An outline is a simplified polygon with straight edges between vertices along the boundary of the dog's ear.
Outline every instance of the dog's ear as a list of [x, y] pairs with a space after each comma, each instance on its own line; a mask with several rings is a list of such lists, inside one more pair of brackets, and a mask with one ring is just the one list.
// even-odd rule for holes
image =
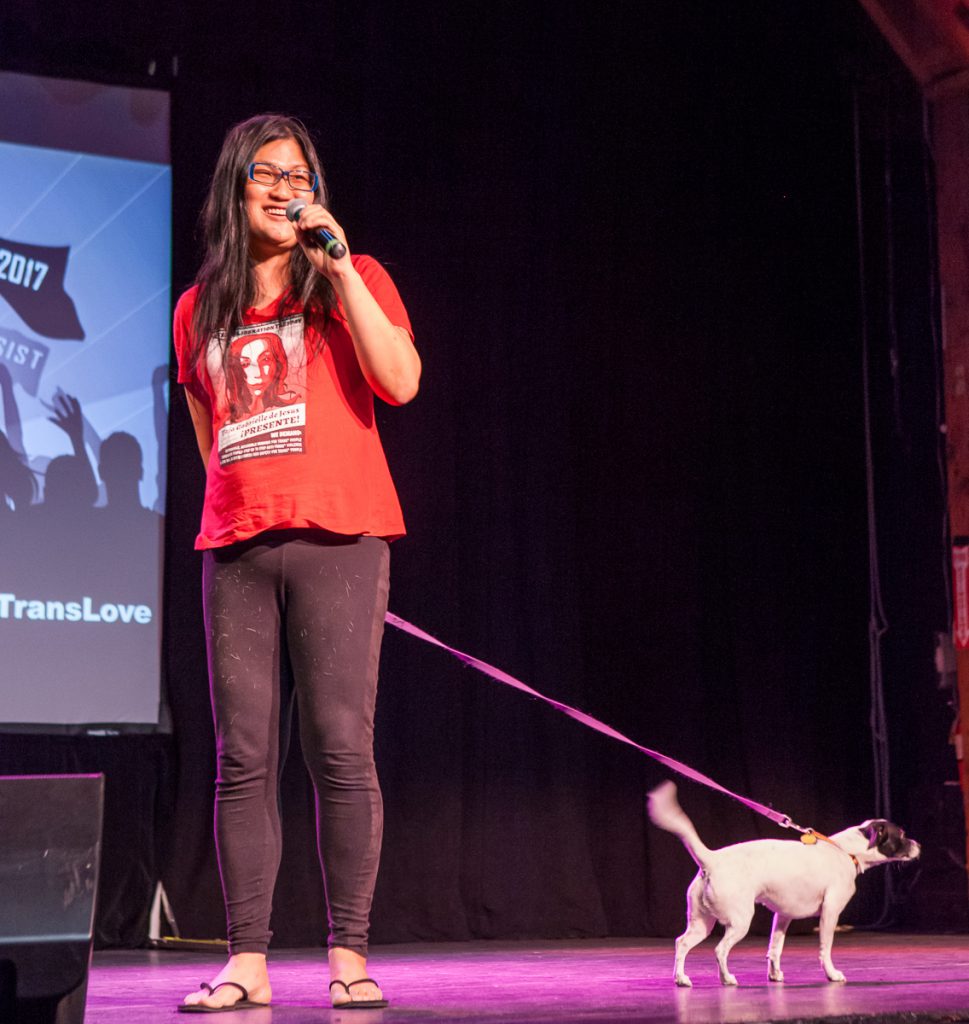
[[887, 822], [883, 820], [871, 820], [864, 825], [861, 830], [868, 840], [868, 848], [871, 849], [877, 846], [881, 842], [885, 835], [885, 827]]

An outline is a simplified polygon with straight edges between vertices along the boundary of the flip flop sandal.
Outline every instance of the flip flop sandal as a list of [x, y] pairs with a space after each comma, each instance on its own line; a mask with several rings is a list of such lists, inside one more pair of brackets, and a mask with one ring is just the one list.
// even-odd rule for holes
[[225, 986], [231, 986], [239, 990], [242, 994], [240, 999], [231, 1004], [219, 1007], [206, 1006], [199, 1004], [182, 1004], [177, 1007], [178, 1012], [187, 1013], [216, 1013], [269, 1007], [269, 1003], [250, 1001], [248, 990], [240, 984], [230, 981], [225, 981], [213, 987], [204, 982], [199, 985], [199, 989], [207, 991], [208, 995], [213, 995], [219, 989]]
[[331, 981], [329, 986], [331, 993], [331, 1003], [332, 1001], [332, 989], [334, 985], [342, 987], [348, 996], [348, 1000], [340, 1003], [333, 1003], [331, 1008], [340, 1010], [349, 1009], [379, 1009], [390, 1005], [387, 999], [354, 1000], [350, 989], [355, 985], [367, 983], [379, 986], [375, 980], [370, 978], [361, 978], [349, 983], [345, 983], [339, 980]]

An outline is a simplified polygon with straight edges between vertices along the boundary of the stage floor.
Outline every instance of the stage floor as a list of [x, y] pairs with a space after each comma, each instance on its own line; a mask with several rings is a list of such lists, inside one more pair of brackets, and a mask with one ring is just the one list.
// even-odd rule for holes
[[[849, 980], [844, 984], [829, 984], [818, 967], [815, 936], [789, 937], [783, 960], [786, 983], [769, 985], [766, 980], [766, 938], [750, 938], [734, 949], [730, 963], [741, 987], [728, 989], [718, 983], [711, 939], [692, 952], [687, 964], [695, 988], [677, 989], [672, 982], [672, 941], [651, 939], [515, 943], [508, 942], [382, 946], [371, 950], [370, 966], [391, 1002], [389, 1009], [373, 1011], [331, 1011], [326, 996], [321, 950], [281, 950], [270, 956], [274, 998], [272, 1008], [236, 1012], [230, 1019], [246, 1024], [309, 1024], [313, 1022], [432, 1024], [455, 1022], [599, 1022], [667, 1021], [688, 1024], [776, 1021], [900, 1022], [969, 1021], [969, 936], [926, 936], [848, 932], [836, 936], [833, 959]], [[88, 989], [86, 1024], [173, 1023], [176, 1005], [184, 994], [217, 971], [222, 957], [213, 954], [163, 950], [96, 952]], [[200, 1018], [178, 1015], [184, 1021]]]

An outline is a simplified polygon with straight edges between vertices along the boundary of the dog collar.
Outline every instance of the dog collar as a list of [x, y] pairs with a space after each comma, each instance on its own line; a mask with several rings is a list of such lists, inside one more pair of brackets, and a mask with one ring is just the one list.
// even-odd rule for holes
[[828, 843], [847, 855], [852, 861], [856, 869], [856, 873], [861, 873], [861, 864], [856, 856], [846, 851], [835, 842], [831, 838], [812, 829], [808, 829], [800, 835], [800, 841], [807, 845], [815, 845], [819, 839]]

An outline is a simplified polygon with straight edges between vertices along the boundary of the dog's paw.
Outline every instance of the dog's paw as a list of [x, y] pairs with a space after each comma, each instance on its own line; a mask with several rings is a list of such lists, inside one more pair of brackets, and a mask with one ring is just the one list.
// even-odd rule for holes
[[737, 978], [732, 974], [726, 973], [721, 976], [721, 981], [724, 986], [729, 986], [733, 987], [739, 985]]
[[675, 983], [678, 987], [691, 988], [692, 986], [692, 980], [685, 974], [677, 974], [674, 978]]
[[780, 983], [784, 982], [784, 972], [779, 968], [770, 967], [768, 974], [768, 981], [774, 983]]
[[833, 983], [842, 983], [846, 981], [846, 976], [840, 970], [834, 969], [826, 972], [828, 980]]

